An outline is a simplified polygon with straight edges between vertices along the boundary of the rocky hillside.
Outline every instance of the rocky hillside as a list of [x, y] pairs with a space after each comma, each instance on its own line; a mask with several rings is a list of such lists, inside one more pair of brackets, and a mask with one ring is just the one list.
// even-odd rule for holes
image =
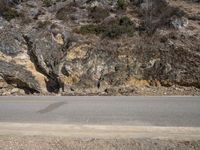
[[200, 95], [200, 0], [0, 0], [0, 95], [22, 95], [26, 94], [47, 95], [61, 94], [62, 95], [178, 95]]

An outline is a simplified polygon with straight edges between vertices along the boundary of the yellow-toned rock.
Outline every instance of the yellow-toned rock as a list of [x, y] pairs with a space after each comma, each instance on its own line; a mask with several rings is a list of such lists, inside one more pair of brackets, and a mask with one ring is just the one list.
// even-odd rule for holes
[[39, 87], [42, 93], [43, 92], [47, 92], [46, 88], [46, 84], [45, 81], [46, 77], [42, 74], [37, 71], [34, 65], [31, 61], [28, 55], [29, 54], [20, 54], [14, 57], [13, 58], [0, 52], [0, 60], [7, 62], [12, 63], [15, 65], [19, 65], [24, 67], [24, 69], [30, 72], [34, 78], [38, 83], [40, 87]]
[[69, 76], [60, 75], [59, 78], [65, 85], [72, 85], [76, 83], [80, 80], [78, 76], [77, 75], [73, 75]]
[[100, 82], [100, 88], [102, 89], [106, 89], [110, 87], [110, 84], [106, 81], [104, 80]]
[[70, 50], [67, 55], [66, 58], [68, 60], [73, 60], [79, 58], [77, 59], [81, 59], [85, 57], [87, 53], [87, 51], [89, 47], [87, 44], [83, 44], [85, 45], [81, 45]]
[[126, 83], [127, 85], [139, 87], [143, 87], [150, 86], [150, 84], [148, 80], [137, 79], [132, 77], [132, 78], [129, 79]]
[[12, 57], [5, 55], [1, 52], [0, 53], [0, 60], [7, 61], [5, 62], [10, 62], [12, 59]]

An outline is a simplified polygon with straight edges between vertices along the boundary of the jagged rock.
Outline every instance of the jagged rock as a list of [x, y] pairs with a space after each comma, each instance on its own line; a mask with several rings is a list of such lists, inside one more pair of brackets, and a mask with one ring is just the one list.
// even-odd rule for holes
[[171, 22], [172, 26], [176, 29], [180, 29], [184, 27], [187, 27], [188, 25], [188, 19], [183, 17], [179, 18], [180, 17], [175, 17], [175, 16], [171, 18]]
[[13, 84], [20, 88], [24, 89], [31, 93], [34, 92], [39, 92], [41, 91], [40, 86], [37, 80], [35, 80], [34, 76], [22, 66], [18, 65], [14, 65], [14, 64], [2, 61], [0, 61], [0, 73], [3, 78], [10, 84]]
[[46, 83], [51, 87], [48, 88], [55, 90], [59, 89], [60, 84], [58, 80], [58, 77], [60, 73], [60, 66], [63, 62], [63, 60], [66, 55], [67, 51], [70, 46], [72, 41], [70, 32], [64, 31], [63, 31], [55, 26], [53, 28], [52, 25], [50, 31], [46, 30], [46, 29], [38, 31], [39, 30], [33, 30], [28, 34], [25, 36], [26, 42], [27, 40], [28, 46], [29, 54], [34, 62], [38, 71], [45, 75], [49, 80], [50, 83]]
[[9, 22], [4, 19], [5, 18], [0, 17], [0, 29], [2, 29], [9, 25]]
[[11, 56], [15, 56], [21, 53], [24, 53], [26, 50], [26, 45], [25, 41], [20, 33], [18, 32], [13, 31], [13, 29], [6, 29], [4, 30], [0, 30], [0, 50], [3, 54]]
[[8, 86], [8, 85], [4, 79], [0, 76], [0, 89], [5, 88]]
[[37, 65], [41, 70], [43, 73], [50, 76], [59, 73], [59, 65], [62, 61], [63, 58], [66, 54], [67, 50], [70, 45], [70, 42], [71, 38], [69, 33], [58, 33], [54, 35], [52, 32], [46, 31], [45, 30], [39, 31], [34, 30], [27, 35], [26, 34], [26, 38], [29, 44], [29, 49], [30, 55], [34, 58], [37, 63]]
[[21, 33], [15, 29], [8, 30], [4, 29], [5, 30], [0, 30], [0, 59], [1, 63], [0, 68], [0, 73], [3, 78], [11, 84], [16, 84], [17, 87], [23, 88], [27, 88], [27, 90], [38, 92], [46, 92], [46, 90], [45, 77], [41, 74], [37, 72], [35, 68], [33, 63], [32, 63], [28, 54], [27, 48], [27, 44], [23, 37]]
[[146, 12], [147, 11], [153, 11], [151, 12], [153, 16], [153, 13], [157, 12], [160, 7], [167, 6], [169, 2], [168, 0], [137, 0], [133, 3], [140, 4], [141, 9]]
[[117, 58], [115, 61], [113, 58], [112, 52], [111, 52], [104, 50], [93, 48], [91, 46], [87, 45], [82, 45], [80, 46], [75, 48], [69, 51], [69, 52], [66, 57], [66, 61], [64, 65], [64, 70], [66, 75], [65, 79], [66, 81], [70, 80], [73, 81], [67, 84], [70, 85], [76, 85], [81, 87], [83, 86], [89, 88], [98, 88], [99, 85], [98, 85], [100, 81], [103, 76], [112, 72], [115, 71], [115, 66], [117, 63]]
[[[118, 47], [116, 43], [114, 44], [110, 42], [101, 41], [102, 43], [94, 43], [95, 46], [89, 45], [81, 45], [73, 49], [69, 50], [68, 55], [67, 53], [65, 64], [64, 62], [63, 74], [62, 79], [66, 86], [72, 86], [74, 90], [80, 91], [80, 89], [89, 89], [93, 91], [103, 91], [108, 88], [116, 86], [123, 86], [129, 84], [128, 80], [130, 76], [138, 75], [135, 70], [136, 70], [136, 63], [127, 61], [127, 55], [121, 55], [119, 51], [118, 52]], [[107, 45], [101, 45], [105, 42]], [[140, 84], [138, 79], [138, 81], [134, 82]], [[130, 68], [133, 67], [133, 69]]]

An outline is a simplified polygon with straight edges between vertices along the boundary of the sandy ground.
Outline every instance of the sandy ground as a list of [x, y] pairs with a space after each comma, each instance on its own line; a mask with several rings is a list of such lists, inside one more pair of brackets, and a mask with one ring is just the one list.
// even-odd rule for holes
[[69, 138], [59, 137], [37, 136], [0, 136], [0, 149], [3, 150], [199, 150], [200, 148], [200, 140], [190, 140], [192, 141], [184, 140], [181, 141], [177, 140], [165, 140], [153, 139], [155, 140], [149, 139], [106, 139], [84, 138]]
[[109, 126], [79, 126], [65, 125], [67, 126], [59, 125], [33, 125], [25, 124], [27, 125], [17, 124], [1, 124], [0, 129], [0, 150], [200, 150], [200, 128], [180, 128], [172, 127], [168, 128], [164, 127], [129, 127], [121, 126], [117, 127]]

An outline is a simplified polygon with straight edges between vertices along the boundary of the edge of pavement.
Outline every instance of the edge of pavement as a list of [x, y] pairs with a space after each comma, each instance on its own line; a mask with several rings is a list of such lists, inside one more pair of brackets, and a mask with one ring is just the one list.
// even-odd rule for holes
[[5, 123], [0, 123], [0, 135], [4, 135], [27, 136], [57, 136], [61, 137], [82, 138], [92, 138], [111, 139], [116, 138], [114, 139], [127, 138], [134, 138], [136, 139], [141, 138], [160, 139], [164, 139], [187, 140], [200, 140], [200, 127], [171, 127], [149, 126], [130, 126], [108, 125], [88, 125], [66, 124], [53, 124], [31, 123], [13, 123], [3, 122]]

